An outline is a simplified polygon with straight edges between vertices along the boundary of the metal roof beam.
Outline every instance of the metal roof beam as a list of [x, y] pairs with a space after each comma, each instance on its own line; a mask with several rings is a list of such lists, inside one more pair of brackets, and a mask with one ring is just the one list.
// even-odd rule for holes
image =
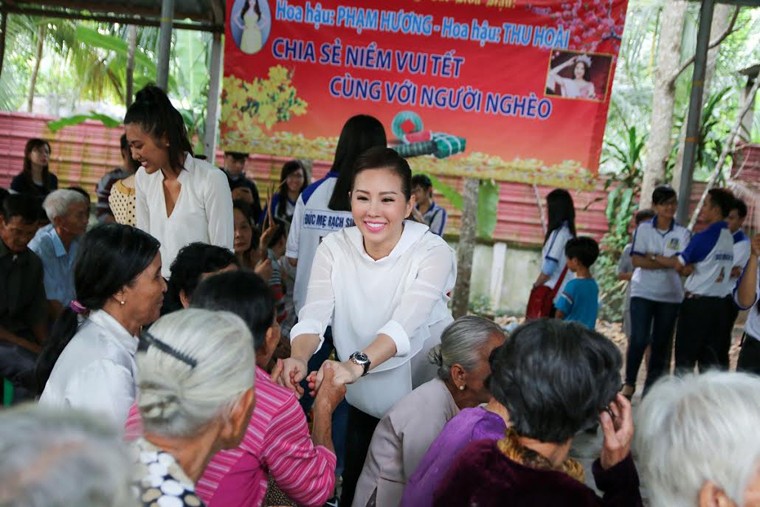
[[[6, 5], [1, 10], [6, 13], [19, 14], [77, 20], [89, 20], [101, 22], [118, 23], [129, 24], [141, 26], [149, 26], [160, 27], [160, 17], [151, 18], [138, 15], [132, 15], [112, 13], [101, 14], [82, 12], [75, 12], [60, 10], [52, 10], [36, 7], [22, 7]], [[224, 26], [215, 24], [210, 21], [205, 22], [201, 21], [196, 22], [190, 21], [179, 21], [175, 19], [172, 22], [172, 27], [176, 29], [203, 31], [217, 33], [224, 33]]]

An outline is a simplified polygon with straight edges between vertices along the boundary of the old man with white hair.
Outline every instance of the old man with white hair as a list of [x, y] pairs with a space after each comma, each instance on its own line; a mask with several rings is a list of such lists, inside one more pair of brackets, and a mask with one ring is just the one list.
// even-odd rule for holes
[[44, 271], [44, 280], [45, 290], [51, 309], [51, 314], [55, 317], [76, 297], [73, 278], [74, 264], [79, 247], [79, 239], [85, 233], [89, 217], [89, 202], [83, 194], [73, 190], [63, 189], [51, 192], [44, 200], [43, 207], [51, 223], [39, 229], [28, 246], [42, 260]]
[[120, 430], [101, 418], [86, 412], [70, 409], [56, 409], [30, 405], [0, 412], [0, 505], [7, 507], [40, 507], [63, 506], [98, 507], [130, 507], [135, 505], [133, 493], [130, 487], [132, 472], [130, 455], [120, 436]]
[[642, 482], [649, 493], [649, 506], [654, 507], [716, 507], [759, 506], [760, 500], [760, 378], [746, 373], [709, 372], [702, 375], [690, 375], [662, 379], [650, 391], [638, 409], [634, 446]]

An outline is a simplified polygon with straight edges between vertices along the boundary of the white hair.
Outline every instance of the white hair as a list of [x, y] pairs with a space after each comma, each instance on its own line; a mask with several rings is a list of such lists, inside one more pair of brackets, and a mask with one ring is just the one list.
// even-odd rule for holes
[[661, 379], [649, 392], [638, 409], [634, 445], [643, 485], [650, 491], [650, 506], [655, 507], [691, 507], [695, 505], [701, 489], [708, 480], [721, 489], [738, 505], [742, 505], [748, 481], [755, 472], [760, 461], [760, 436], [757, 431], [760, 420], [760, 378], [744, 373], [709, 372], [702, 375], [690, 375]]
[[0, 413], [0, 505], [8, 507], [45, 507], [62, 506], [103, 507], [122, 507], [135, 505], [130, 488], [132, 468], [129, 452], [125, 447], [119, 431], [93, 415], [70, 409], [63, 411], [29, 404]]
[[64, 215], [68, 212], [69, 208], [72, 204], [79, 203], [89, 205], [87, 198], [79, 192], [68, 189], [60, 189], [54, 191], [47, 195], [43, 202], [43, 207], [49, 220], [52, 222], [56, 218]]
[[[149, 345], [146, 351], [137, 354], [138, 405], [146, 431], [169, 437], [191, 436], [218, 416], [226, 417], [232, 407], [239, 401], [241, 394], [253, 387], [255, 362], [252, 335], [241, 318], [229, 312], [194, 309], [185, 309], [161, 317], [150, 329], [149, 336], [161, 341], [160, 346]], [[168, 345], [169, 351], [164, 350], [163, 345]]]
[[441, 337], [441, 343], [430, 350], [428, 357], [429, 361], [438, 367], [437, 374], [441, 380], [449, 380], [451, 376], [451, 367], [455, 364], [459, 364], [465, 371], [469, 372], [476, 368], [483, 361], [482, 350], [488, 343], [492, 336], [504, 336], [503, 330], [491, 320], [475, 316], [464, 316], [449, 324], [443, 331]]

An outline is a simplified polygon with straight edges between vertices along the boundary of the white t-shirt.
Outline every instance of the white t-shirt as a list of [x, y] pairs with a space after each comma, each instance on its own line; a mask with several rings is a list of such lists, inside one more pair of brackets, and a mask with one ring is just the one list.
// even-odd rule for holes
[[734, 249], [734, 267], [738, 267], [743, 270], [747, 263], [751, 254], [751, 244], [749, 239], [741, 229], [733, 234], [734, 244], [733, 251]]
[[337, 181], [337, 173], [330, 172], [322, 179], [307, 187], [298, 198], [294, 212], [286, 246], [286, 257], [298, 259], [293, 292], [293, 299], [296, 312], [299, 312], [305, 303], [307, 286], [309, 281], [313, 261], [317, 248], [325, 236], [331, 233], [354, 225], [351, 211], [336, 211], [328, 209], [328, 205]]
[[687, 247], [679, 256], [679, 261], [684, 265], [693, 264], [694, 270], [685, 283], [685, 291], [702, 296], [723, 297], [730, 295], [736, 282], [729, 275], [734, 264], [733, 237], [728, 228], [728, 224], [723, 220], [712, 224], [703, 231], [693, 236]]
[[232, 201], [231, 194], [226, 174], [221, 170], [204, 161], [195, 159], [186, 153], [184, 168], [178, 175], [181, 191], [171, 215], [167, 217], [163, 184], [164, 176], [160, 170], [148, 175], [143, 168], [139, 169], [135, 176], [136, 199], [136, 226], [160, 240], [161, 245], [160, 249], [162, 260], [162, 275], [167, 279], [170, 275], [170, 267], [182, 247], [194, 242], [201, 242], [222, 247], [233, 251], [234, 233]]
[[57, 360], [39, 401], [41, 405], [60, 408], [74, 408], [91, 411], [107, 417], [120, 428], [124, 427], [129, 410], [135, 399], [136, 391], [135, 381], [136, 367], [134, 358], [138, 345], [138, 339], [130, 334], [120, 323], [105, 311], [97, 310], [90, 314]]
[[[656, 226], [656, 215], [652, 220], [648, 220], [639, 224], [634, 233], [631, 250], [631, 256], [637, 255], [644, 256], [653, 254], [671, 257], [678, 254], [685, 249], [689, 242], [691, 235], [688, 229], [678, 224], [673, 220], [668, 230], [659, 230]], [[677, 271], [673, 268], [653, 269], [636, 268], [633, 273], [631, 281], [631, 297], [637, 297], [659, 302], [674, 303], [681, 303], [684, 296], [682, 280]]]
[[317, 334], [323, 338], [326, 327], [332, 325], [333, 340], [340, 360], [346, 360], [353, 352], [362, 350], [375, 340], [378, 334], [386, 334], [396, 343], [396, 356], [373, 368], [367, 376], [348, 386], [347, 400], [358, 409], [379, 418], [413, 388], [411, 359], [439, 342], [442, 328], [453, 320], [447, 305], [456, 276], [456, 264], [454, 252], [443, 239], [430, 232], [426, 225], [406, 220], [401, 238], [388, 257], [375, 261], [365, 252], [361, 233], [357, 227], [350, 227], [326, 237], [318, 248], [314, 261], [305, 304], [299, 313], [299, 321], [291, 331], [292, 341], [302, 334]]
[[[556, 263], [556, 267], [551, 276], [543, 285], [553, 289], [556, 285], [566, 265], [565, 247], [567, 243], [573, 236], [567, 223], [563, 223], [561, 227], [551, 232], [542, 249], [542, 257], [544, 264], [548, 262], [552, 263]], [[574, 273], [567, 269], [561, 287], [557, 291], [558, 295], [562, 290], [568, 281], [575, 278]]]

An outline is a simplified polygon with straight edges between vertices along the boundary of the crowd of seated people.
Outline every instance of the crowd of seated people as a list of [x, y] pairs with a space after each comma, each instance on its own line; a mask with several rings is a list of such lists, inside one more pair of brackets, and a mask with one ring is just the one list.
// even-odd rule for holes
[[[284, 163], [276, 190], [258, 192], [247, 153], [225, 152], [222, 168], [193, 155], [181, 116], [162, 89], [147, 85], [126, 112], [121, 148], [123, 164], [98, 182], [94, 224], [90, 225], [90, 198], [82, 189], [58, 187], [48, 141], [34, 138], [26, 144], [23, 168], [7, 192], [0, 193], [0, 375], [11, 396], [0, 416], [0, 505], [17, 506], [183, 506], [338, 505], [359, 507], [493, 505], [740, 506], [760, 501], [760, 440], [755, 436], [760, 392], [760, 237], [741, 232], [748, 206], [726, 189], [710, 189], [695, 234], [675, 223], [676, 192], [660, 186], [652, 194], [653, 210], [639, 215], [620, 269], [630, 284], [627, 354], [596, 329], [599, 287], [592, 276], [600, 245], [577, 233], [571, 193], [557, 188], [546, 196], [548, 213], [540, 274], [523, 282], [542, 298], [538, 314], [507, 332], [487, 317], [452, 317], [448, 304], [456, 275], [455, 254], [443, 237], [446, 213], [432, 198], [431, 178], [412, 174], [409, 163], [388, 147], [383, 125], [371, 115], [351, 116], [341, 130], [331, 172], [311, 184], [307, 162], [294, 160]], [[739, 310], [749, 310], [736, 372], [728, 372], [731, 334]], [[598, 459], [587, 467], [572, 454], [580, 434], [599, 443]], [[323, 230], [307, 227], [306, 215], [332, 216]], [[635, 382], [644, 357], [648, 374], [639, 399]]]

